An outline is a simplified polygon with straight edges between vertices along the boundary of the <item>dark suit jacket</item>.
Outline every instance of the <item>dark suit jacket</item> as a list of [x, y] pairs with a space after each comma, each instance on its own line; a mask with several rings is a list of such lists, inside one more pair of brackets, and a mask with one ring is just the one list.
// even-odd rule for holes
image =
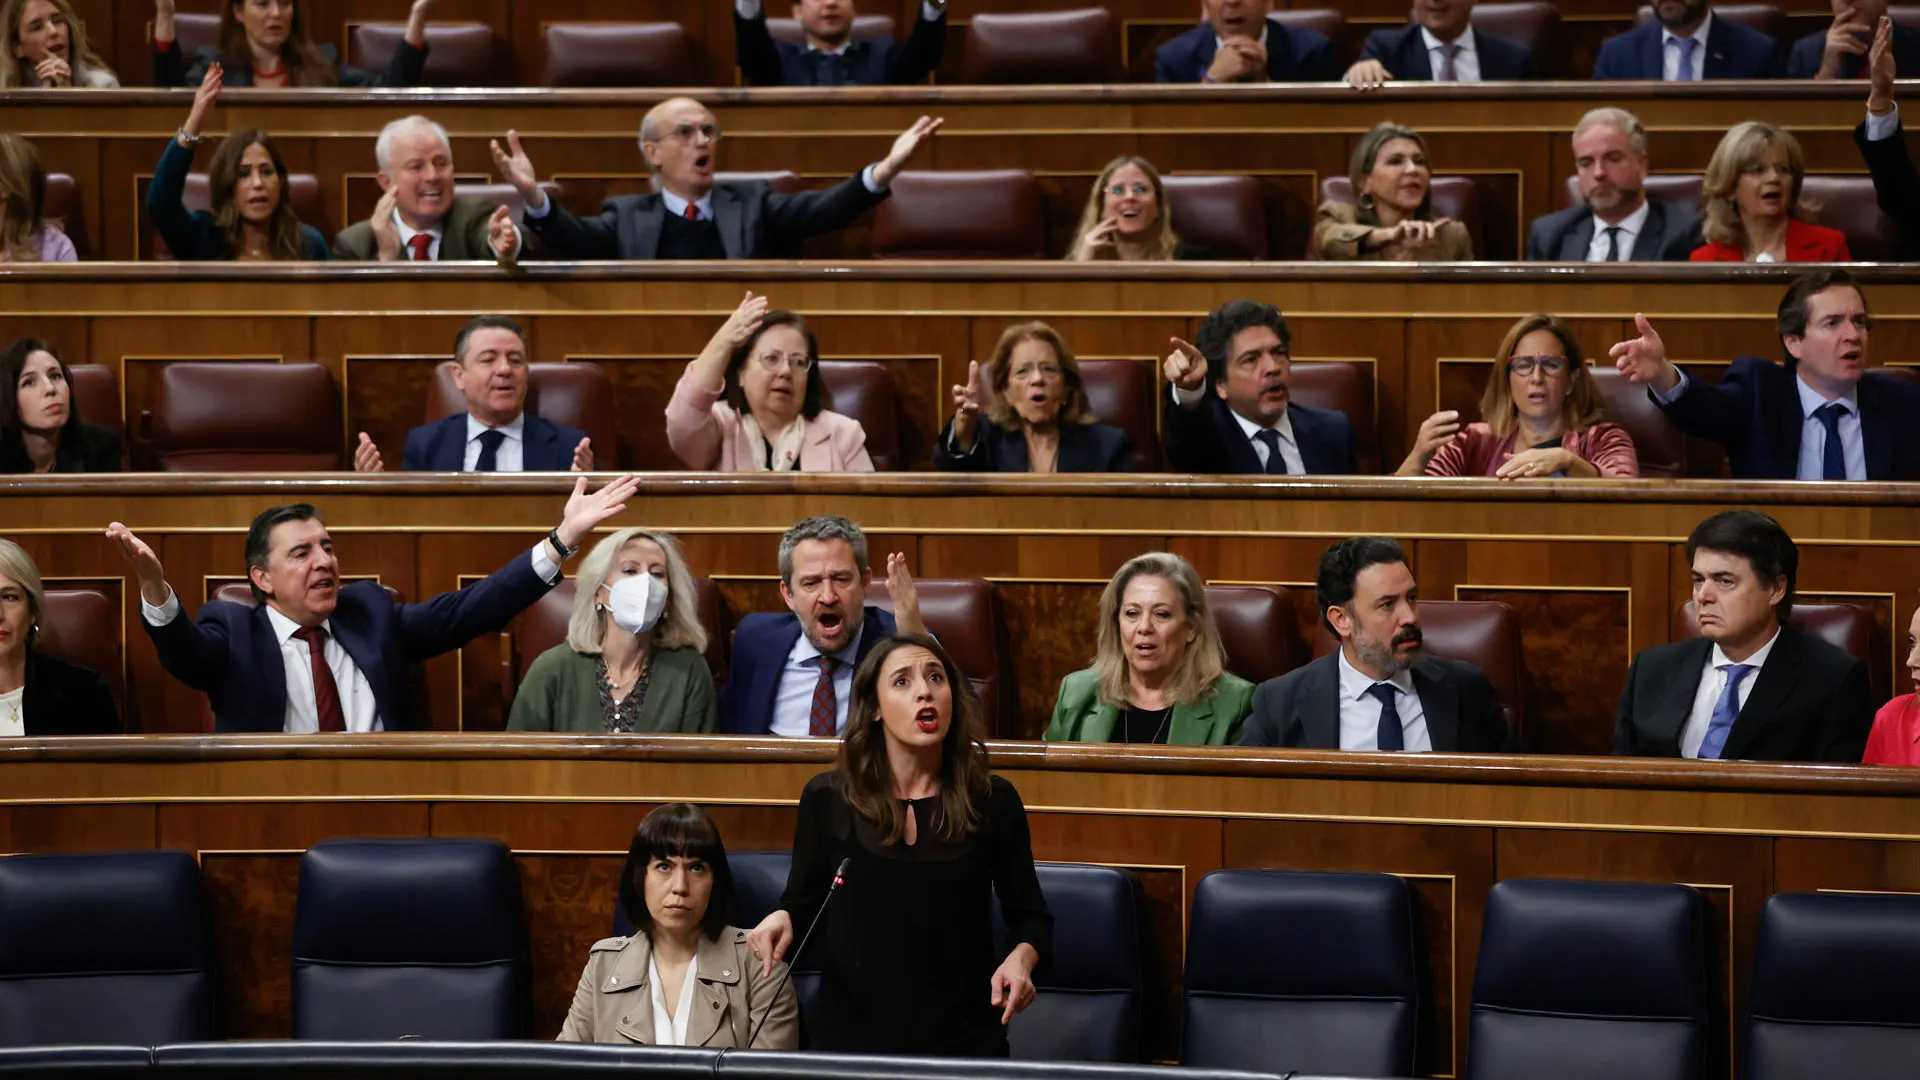
[[[719, 693], [719, 720], [723, 734], [764, 735], [770, 731], [786, 659], [803, 633], [798, 617], [790, 612], [776, 613], [764, 612], [745, 615], [735, 630], [726, 681]], [[868, 606], [865, 611], [855, 663], [862, 662], [879, 642], [897, 632], [894, 616], [876, 607]]]
[[[886, 198], [889, 192], [870, 193], [858, 174], [827, 190], [778, 194], [763, 181], [715, 184], [712, 193], [713, 215], [729, 259], [758, 259], [788, 255], [803, 239], [847, 228], [868, 209]], [[554, 202], [544, 217], [525, 216], [523, 227], [542, 242], [551, 257], [563, 259], [651, 259], [657, 256], [665, 211], [664, 199], [657, 193], [607, 198], [599, 215], [581, 219]]]
[[[1688, 261], [1693, 249], [1702, 244], [1700, 215], [1658, 200], [1649, 200], [1649, 212], [1644, 226], [1634, 242], [1631, 258], [1636, 261]], [[1530, 227], [1526, 255], [1526, 260], [1584, 262], [1596, 229], [1595, 218], [1590, 208], [1583, 204], [1535, 219]]]
[[1920, 250], [1920, 173], [1909, 151], [1903, 126], [1890, 138], [1870, 142], [1866, 135], [1866, 125], [1864, 121], [1855, 129], [1855, 141], [1869, 169], [1879, 207], [1899, 225], [1903, 238], [1904, 256], [1912, 259]]
[[[1207, 474], [1260, 474], [1265, 472], [1252, 445], [1234, 419], [1227, 405], [1210, 388], [1201, 401], [1190, 408], [1164, 401], [1163, 434], [1168, 459], [1174, 471]], [[1288, 412], [1306, 471], [1312, 474], [1356, 474], [1359, 470], [1353, 427], [1344, 413], [1289, 403]]]
[[[1722, 17], [1715, 17], [1710, 26], [1702, 70], [1704, 79], [1768, 79], [1781, 77], [1784, 70], [1779, 43], [1765, 34]], [[1600, 49], [1593, 77], [1600, 80], [1661, 80], [1664, 67], [1664, 30], [1656, 21], [1607, 40]]]
[[23, 700], [25, 735], [29, 737], [82, 735], [121, 734], [124, 729], [108, 684], [100, 673], [29, 650], [27, 654]]
[[761, 18], [745, 19], [734, 12], [736, 61], [748, 86], [912, 85], [922, 83], [940, 64], [944, 50], [947, 23], [943, 13], [935, 20], [919, 18], [904, 45], [892, 39], [853, 40], [838, 58], [811, 52], [805, 47], [775, 41], [768, 31], [763, 9]]
[[[410, 430], [403, 455], [403, 471], [462, 472], [467, 440], [467, 414], [461, 413]], [[523, 428], [523, 471], [569, 471], [572, 467], [574, 450], [587, 433], [525, 413]]]
[[[1768, 761], [1860, 762], [1873, 719], [1867, 668], [1861, 660], [1816, 637], [1785, 624], [1762, 670], [1748, 677], [1756, 681], [1725, 742], [1721, 758]], [[1702, 638], [1648, 648], [1635, 657], [1620, 701], [1613, 750], [1614, 755], [1679, 757], [1682, 737], [1713, 642]]]
[[[976, 436], [970, 452], [956, 456], [951, 450], [952, 419], [935, 442], [934, 461], [937, 470], [980, 472], [1028, 472], [1030, 467], [1025, 438], [1021, 432], [1007, 430], [983, 417], [976, 428]], [[1062, 424], [1056, 471], [1061, 473], [1132, 472], [1130, 441], [1122, 429], [1098, 422], [1090, 424]]]
[[[1311, 82], [1339, 80], [1344, 72], [1329, 38], [1306, 27], [1290, 28], [1269, 18], [1266, 22], [1268, 79], [1275, 82]], [[1155, 53], [1155, 75], [1159, 83], [1202, 83], [1217, 53], [1217, 36], [1212, 25], [1203, 21], [1200, 25], [1162, 44]]]
[[[1502, 702], [1480, 669], [1469, 664], [1422, 653], [1411, 667], [1415, 689], [1421, 704], [1434, 752], [1488, 753], [1505, 752], [1513, 749]], [[1340, 695], [1337, 653], [1330, 653], [1302, 667], [1261, 684], [1254, 693], [1251, 709], [1241, 729], [1240, 745], [1340, 750]]]
[[[496, 259], [489, 242], [488, 225], [498, 205], [474, 196], [457, 197], [444, 222], [439, 261], [481, 260], [490, 262]], [[336, 237], [332, 251], [333, 258], [341, 260], [374, 261], [378, 259], [378, 247], [370, 221], [363, 220], [345, 229]], [[410, 259], [410, 253], [402, 247], [401, 260]]]
[[[1370, 34], [1363, 47], [1362, 58], [1380, 60], [1396, 80], [1407, 81], [1433, 80], [1433, 72], [1424, 39], [1417, 24], [1401, 28], [1377, 30]], [[1519, 81], [1539, 78], [1535, 60], [1531, 52], [1521, 44], [1470, 29], [1468, 33], [1473, 34], [1482, 81]]]
[[[457, 649], [476, 636], [497, 631], [554, 587], [534, 572], [530, 553], [522, 553], [500, 571], [472, 585], [413, 604], [398, 604], [381, 584], [365, 580], [342, 587], [329, 622], [331, 632], [369, 682], [385, 730], [428, 728], [428, 718], [407, 708], [406, 666]], [[286, 671], [265, 608], [209, 600], [192, 620], [183, 611], [164, 626], [144, 625], [166, 671], [189, 686], [207, 693], [214, 710], [216, 732], [282, 731], [287, 701]]]
[[[1688, 434], [1718, 442], [1727, 449], [1735, 479], [1795, 479], [1798, 473], [1800, 442], [1804, 420], [1792, 370], [1768, 360], [1745, 355], [1735, 360], [1717, 387], [1690, 376], [1685, 391], [1664, 410], [1675, 425]], [[1920, 480], [1920, 443], [1905, 431], [1920, 414], [1920, 387], [1871, 370], [1862, 379], [1857, 392], [1868, 479], [1878, 481]]]
[[[51, 473], [68, 474], [114, 472], [123, 471], [120, 436], [111, 428], [82, 421], [75, 426], [63, 429], [61, 443], [56, 453]], [[19, 433], [12, 431], [0, 432], [0, 472], [21, 474], [31, 473], [35, 467], [27, 457]]]
[[[155, 87], [198, 86], [212, 63], [222, 63], [222, 84], [226, 87], [252, 87], [251, 57], [228, 60], [216, 46], [198, 48], [193, 64], [189, 68], [176, 40], [164, 50], [152, 50], [153, 79]], [[398, 42], [386, 73], [378, 74], [341, 64], [336, 48], [330, 44], [317, 44], [318, 51], [334, 66], [340, 87], [413, 87], [421, 85], [430, 46], [416, 49], [404, 40]]]
[[[1818, 73], [1824, 51], [1827, 29], [1799, 38], [1789, 50], [1784, 73], [1787, 78], [1814, 78]], [[1892, 27], [1892, 46], [1897, 70], [1903, 73], [1920, 72], [1920, 28], [1912, 28], [1896, 22]], [[1868, 77], [1868, 56], [1864, 53], [1847, 58], [1843, 65], [1841, 78], [1864, 79]], [[1901, 78], [1909, 78], [1911, 74], [1903, 74]]]

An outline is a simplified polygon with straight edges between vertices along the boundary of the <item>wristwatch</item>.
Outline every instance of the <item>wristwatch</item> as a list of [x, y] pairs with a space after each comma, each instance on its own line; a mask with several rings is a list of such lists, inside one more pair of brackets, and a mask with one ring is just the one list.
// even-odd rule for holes
[[559, 561], [563, 562], [577, 552], [577, 547], [570, 548], [561, 541], [556, 527], [549, 531], [547, 539], [559, 556]]

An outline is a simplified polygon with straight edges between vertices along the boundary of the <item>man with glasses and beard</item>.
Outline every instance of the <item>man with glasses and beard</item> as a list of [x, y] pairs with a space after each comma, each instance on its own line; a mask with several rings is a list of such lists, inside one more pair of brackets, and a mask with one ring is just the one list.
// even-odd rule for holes
[[1367, 751], [1503, 752], [1513, 749], [1501, 700], [1479, 667], [1423, 653], [1418, 616], [1419, 592], [1405, 552], [1395, 539], [1359, 536], [1332, 545], [1320, 559], [1315, 593], [1325, 626], [1341, 641], [1339, 650], [1257, 687], [1240, 745]]

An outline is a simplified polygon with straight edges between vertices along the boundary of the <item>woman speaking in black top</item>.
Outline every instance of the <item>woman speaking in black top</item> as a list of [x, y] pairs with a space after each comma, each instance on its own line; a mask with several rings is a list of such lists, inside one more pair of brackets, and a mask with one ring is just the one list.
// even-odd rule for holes
[[[808, 1017], [814, 1050], [981, 1057], [1009, 1056], [1005, 1024], [1033, 1001], [1032, 971], [1050, 949], [1052, 922], [1036, 876], [1023, 803], [1010, 782], [989, 773], [977, 701], [940, 643], [925, 635], [900, 634], [879, 643], [854, 675], [847, 730], [835, 770], [812, 778], [801, 796], [790, 877], [782, 904], [749, 935], [749, 943], [769, 970], [819, 910], [842, 858], [851, 864], [818, 929], [823, 970], [819, 1017]], [[990, 898], [997, 893], [1014, 946], [1003, 958], [996, 949]]]

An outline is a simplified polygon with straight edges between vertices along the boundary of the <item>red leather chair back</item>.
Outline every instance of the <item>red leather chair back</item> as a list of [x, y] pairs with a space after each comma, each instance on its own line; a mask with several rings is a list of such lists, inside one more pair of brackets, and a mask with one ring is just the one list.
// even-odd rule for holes
[[1277, 586], [1245, 585], [1207, 585], [1206, 594], [1227, 655], [1227, 671], [1257, 684], [1288, 672], [1310, 660], [1305, 643], [1301, 640], [1284, 588]]
[[[513, 636], [511, 679], [503, 681], [503, 714], [510, 712], [514, 695], [532, 663], [543, 653], [566, 640], [571, 613], [578, 585], [577, 578], [567, 578], [522, 613]], [[723, 680], [725, 667], [720, 629], [719, 596], [709, 577], [695, 576], [696, 604], [702, 626], [706, 630], [708, 643], [703, 655], [717, 684]]]
[[1129, 438], [1133, 472], [1158, 471], [1159, 439], [1154, 392], [1155, 381], [1152, 365], [1135, 360], [1105, 359], [1077, 361], [1091, 409], [1099, 420], [1123, 430]]
[[[855, 40], [892, 40], [895, 36], [895, 22], [889, 15], [860, 15], [855, 18], [851, 34]], [[806, 43], [804, 28], [797, 19], [768, 17], [766, 21], [768, 32], [774, 40], [797, 47], [804, 47]]]
[[[1498, 694], [1505, 710], [1513, 740], [1524, 748], [1525, 670], [1521, 650], [1520, 619], [1512, 607], [1496, 601], [1423, 600], [1418, 607], [1425, 650], [1439, 657], [1470, 663], [1480, 668]], [[1321, 656], [1339, 646], [1333, 637], [1323, 629], [1316, 653]]]
[[1896, 223], [1880, 209], [1871, 178], [1866, 176], [1808, 176], [1803, 183], [1803, 197], [1820, 207], [1809, 216], [1813, 222], [1845, 233], [1849, 249], [1855, 260], [1866, 262], [1899, 261], [1902, 257], [1903, 237]]
[[1339, 411], [1346, 415], [1354, 428], [1359, 468], [1364, 475], [1378, 472], [1379, 447], [1372, 371], [1367, 365], [1350, 361], [1300, 361], [1292, 364], [1289, 385], [1290, 396], [1303, 405]]
[[[1476, 258], [1485, 258], [1486, 248], [1478, 188], [1473, 178], [1465, 176], [1434, 176], [1431, 182], [1433, 216], [1451, 218], [1465, 225], [1471, 237]], [[1322, 201], [1355, 202], [1351, 179], [1345, 176], [1330, 176], [1321, 182]], [[1317, 259], [1317, 252], [1309, 240], [1307, 258]]]
[[[429, 24], [425, 31], [429, 51], [422, 78], [426, 87], [488, 87], [513, 85], [512, 74], [492, 27], [486, 24]], [[385, 72], [406, 29], [403, 23], [366, 23], [352, 27], [348, 64], [375, 73]]]
[[[1892, 678], [1889, 643], [1876, 630], [1871, 609], [1863, 604], [1835, 602], [1820, 603], [1796, 601], [1787, 621], [1794, 627], [1831, 644], [1862, 660], [1867, 666], [1873, 703], [1880, 703], [1890, 699]], [[1676, 612], [1671, 625], [1671, 636], [1675, 642], [1701, 637], [1694, 601], [1688, 600]]]
[[[196, 13], [180, 12], [175, 15], [175, 38], [183, 57], [190, 68], [199, 49], [203, 47], [219, 48], [220, 44], [220, 16], [216, 13]], [[152, 30], [149, 22], [149, 37]]]
[[743, 183], [755, 181], [763, 181], [767, 183], [770, 190], [776, 193], [789, 194], [803, 190], [803, 182], [798, 174], [790, 170], [772, 170], [768, 171], [718, 172], [714, 174], [715, 184], [730, 183]]
[[[990, 737], [1013, 730], [1002, 725], [1002, 687], [1007, 685], [1003, 664], [1002, 630], [996, 600], [987, 580], [980, 578], [920, 579], [916, 581], [922, 616], [928, 630], [941, 641], [975, 690]], [[893, 602], [883, 576], [877, 574], [867, 593], [867, 603], [893, 613]]]
[[[1712, 6], [1713, 18], [1744, 26], [1776, 39], [1781, 38], [1786, 25], [1787, 14], [1779, 5], [1768, 3], [1716, 4]], [[1635, 28], [1645, 26], [1657, 21], [1652, 5], [1641, 5], [1635, 13]]]
[[892, 196], [878, 205], [871, 238], [874, 259], [1039, 259], [1045, 257], [1045, 227], [1039, 190], [1031, 174], [1022, 168], [973, 171], [905, 171], [892, 184]]
[[1267, 18], [1290, 28], [1296, 27], [1314, 30], [1334, 41], [1338, 42], [1346, 27], [1346, 19], [1343, 12], [1329, 8], [1270, 11]]
[[696, 83], [687, 35], [677, 22], [634, 22], [626, 23], [549, 23], [543, 36], [543, 85], [550, 87], [631, 87], [688, 86]]
[[[326, 211], [326, 202], [316, 175], [309, 173], [290, 173], [287, 178], [287, 196], [290, 206], [301, 223], [314, 227], [330, 244], [335, 234]], [[182, 192], [182, 204], [189, 212], [213, 210], [209, 174], [196, 172], [189, 174]], [[170, 260], [174, 255], [155, 231], [150, 237], [155, 259]]]
[[1040, 84], [1105, 83], [1121, 81], [1121, 49], [1118, 25], [1105, 7], [1035, 12], [977, 12], [971, 19], [965, 40], [962, 81], [969, 84]]
[[40, 632], [32, 648], [43, 655], [98, 672], [106, 679], [121, 713], [123, 728], [125, 723], [126, 683], [122, 641], [123, 635], [122, 610], [107, 594], [95, 589], [48, 588], [44, 594], [45, 606], [39, 617]]
[[1589, 366], [1586, 370], [1604, 399], [1609, 419], [1625, 428], [1633, 440], [1642, 477], [1683, 477], [1687, 470], [1687, 438], [1649, 398], [1644, 384], [1632, 383], [1613, 366]]
[[70, 364], [72, 398], [81, 420], [110, 428], [121, 436], [123, 469], [125, 465], [127, 443], [122, 403], [117, 377], [110, 366], [96, 364]]
[[1884, 365], [1870, 370], [1877, 371], [1884, 375], [1915, 385], [1920, 385], [1920, 368], [1912, 365]]
[[148, 414], [146, 436], [161, 472], [256, 472], [330, 471], [340, 468], [344, 435], [340, 400], [334, 380], [325, 367], [314, 363], [228, 362], [180, 362], [163, 365], [152, 411]]
[[900, 435], [899, 413], [892, 380], [884, 365], [869, 361], [822, 360], [816, 375], [822, 379], [823, 401], [826, 407], [859, 421], [866, 434], [866, 448], [877, 472], [902, 471], [906, 466]]
[[1913, 27], [1920, 27], [1920, 5], [1890, 5], [1887, 10], [1888, 17], [1897, 25]]
[[1183, 241], [1206, 247], [1213, 258], [1224, 260], [1263, 260], [1268, 257], [1267, 222], [1259, 184], [1253, 177], [1242, 175], [1184, 175], [1163, 177], [1163, 186], [1171, 212], [1173, 228]]
[[[552, 422], [585, 431], [591, 441], [597, 470], [617, 468], [617, 428], [612, 401], [613, 391], [605, 372], [597, 364], [586, 361], [565, 363], [530, 363], [526, 410]], [[466, 413], [468, 404], [452, 378], [458, 362], [447, 360], [436, 366], [434, 382], [427, 395], [425, 422], [430, 424], [447, 416]]]
[[[456, 184], [455, 197], [476, 197], [495, 205], [508, 207], [511, 217], [517, 222], [523, 220], [526, 202], [513, 185], [505, 183], [489, 183], [485, 184]], [[540, 186], [550, 203], [562, 201], [563, 187], [555, 181], [541, 182]]]
[[1526, 0], [1522, 2], [1476, 3], [1470, 15], [1471, 25], [1476, 31], [1513, 41], [1535, 52], [1536, 61], [1545, 66], [1551, 57], [1561, 23], [1561, 16], [1555, 4], [1537, 0]]
[[78, 257], [83, 261], [91, 257], [91, 249], [78, 182], [70, 175], [63, 173], [48, 173], [42, 207], [42, 218], [62, 229], [74, 245]]

